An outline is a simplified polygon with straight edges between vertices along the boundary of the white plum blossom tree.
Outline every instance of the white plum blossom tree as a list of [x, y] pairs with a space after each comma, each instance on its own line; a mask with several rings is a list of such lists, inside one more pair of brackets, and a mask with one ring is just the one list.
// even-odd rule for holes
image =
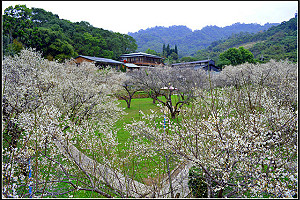
[[[162, 123], [162, 116], [159, 112], [144, 116], [145, 121], [136, 121], [132, 124], [127, 125], [127, 129], [131, 132], [135, 148], [154, 153], [159, 150], [171, 153], [182, 161], [189, 161], [202, 170], [206, 181], [208, 197], [272, 197], [289, 198], [297, 194], [298, 175], [297, 160], [298, 114], [296, 97], [297, 87], [297, 64], [286, 62], [272, 62], [261, 65], [245, 64], [235, 67], [229, 66], [220, 74], [212, 76], [211, 85], [220, 86], [208, 90], [202, 89], [198, 90], [196, 99], [190, 107], [184, 107], [181, 112], [180, 122], [168, 119], [165, 128]], [[145, 140], [152, 144], [145, 146]], [[282, 90], [275, 92], [278, 88]]]
[[[169, 67], [156, 67], [154, 68], [142, 69], [138, 71], [131, 72], [131, 75], [134, 79], [137, 84], [141, 85], [142, 88], [150, 94], [152, 98], [167, 108], [170, 114], [173, 119], [177, 116], [183, 106], [187, 104], [192, 100], [194, 96], [194, 92], [195, 88], [201, 87], [205, 87], [207, 84], [207, 77], [204, 70], [195, 70], [187, 68]], [[157, 98], [160, 96], [165, 98]], [[177, 96], [177, 98], [173, 97]]]
[[[123, 157], [118, 156], [118, 141], [114, 123], [125, 114], [118, 104], [115, 94], [120, 88], [120, 80], [125, 80], [123, 73], [118, 73], [113, 70], [100, 70], [90, 63], [84, 63], [78, 66], [71, 61], [60, 63], [43, 59], [40, 53], [32, 49], [25, 49], [18, 55], [3, 58], [2, 77], [2, 128], [3, 138], [2, 161], [3, 197], [71, 197], [76, 192], [81, 191], [87, 194], [100, 194], [96, 197], [171, 197], [177, 196], [186, 197], [176, 192], [182, 190], [172, 183], [169, 167], [167, 186], [155, 181], [150, 187], [133, 179], [139, 172], [137, 166], [142, 160], [156, 156], [179, 162], [191, 163], [201, 170], [204, 175], [209, 197], [291, 197], [296, 194], [298, 181], [297, 154], [298, 147], [297, 138], [298, 134], [297, 65], [286, 61], [277, 62], [273, 61], [265, 64], [245, 64], [237, 66], [227, 66], [221, 73], [207, 76], [205, 72], [180, 69], [160, 68], [132, 73], [136, 81], [154, 92], [162, 110], [166, 107], [173, 114], [164, 121], [163, 112], [153, 112], [149, 115], [144, 115], [142, 119], [126, 126], [132, 137], [126, 144], [126, 148], [122, 149]], [[178, 101], [173, 106], [171, 94], [162, 93], [161, 88], [171, 86], [177, 89]], [[180, 107], [180, 115], [174, 120], [175, 113]], [[157, 95], [165, 95], [166, 101], [159, 99]]]
[[[20, 54], [13, 57], [5, 57], [3, 61], [2, 76], [3, 113], [2, 128], [4, 142], [3, 151], [3, 188], [2, 193], [4, 197], [38, 197], [66, 195], [71, 195], [73, 191], [81, 190], [94, 192], [106, 197], [118, 196], [123, 197], [134, 195], [130, 186], [125, 186], [127, 180], [120, 172], [118, 164], [121, 162], [115, 153], [118, 143], [113, 125], [124, 113], [113, 96], [112, 92], [115, 86], [109, 78], [115, 72], [111, 70], [98, 70], [93, 64], [85, 63], [78, 66], [70, 61], [63, 64], [46, 60], [42, 58], [40, 53], [31, 49], [21, 50]], [[31, 170], [31, 177], [29, 177], [29, 166]], [[131, 181], [130, 185], [135, 183]]]
[[120, 73], [115, 73], [111, 78], [112, 81], [113, 79], [116, 87], [114, 91], [115, 96], [120, 99], [125, 100], [127, 105], [127, 108], [130, 108], [132, 99], [133, 99], [134, 94], [140, 90], [141, 90], [141, 88], [140, 84], [136, 82], [132, 76], [128, 73], [118, 72]]

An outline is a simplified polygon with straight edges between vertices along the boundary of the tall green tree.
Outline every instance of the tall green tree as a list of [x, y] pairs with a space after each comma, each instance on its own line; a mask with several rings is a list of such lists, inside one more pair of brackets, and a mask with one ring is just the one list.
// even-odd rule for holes
[[162, 53], [163, 57], [167, 57], [166, 52], [166, 48], [164, 43], [163, 45], [163, 49]]
[[168, 57], [170, 54], [170, 45], [168, 44], [166, 48], [166, 51]]
[[247, 62], [252, 63], [256, 62], [254, 60], [254, 55], [248, 50], [243, 47], [239, 47], [239, 49], [241, 56], [241, 62], [243, 63]]
[[178, 54], [177, 54], [174, 52], [172, 52], [170, 56], [173, 60], [177, 60], [178, 58]]
[[9, 40], [8, 44], [12, 44], [12, 43], [14, 39], [18, 39], [19, 41], [24, 40], [26, 33], [26, 29], [31, 28], [33, 24], [32, 25], [31, 16], [31, 9], [29, 9], [24, 5], [17, 5], [14, 7], [10, 6], [4, 10], [3, 21], [3, 35], [7, 36]]
[[166, 48], [164, 43], [163, 45], [163, 49], [162, 56], [169, 59], [173, 60], [177, 60], [179, 58], [178, 56], [178, 51], [177, 46], [176, 44], [174, 49], [170, 48], [170, 44], [166, 45], [168, 46]]
[[175, 45], [175, 49], [174, 51], [178, 56], [178, 52], [177, 45]]
[[236, 48], [230, 48], [226, 51], [220, 54], [219, 59], [219, 66], [230, 65], [236, 66], [237, 65], [248, 62], [250, 63], [254, 63], [254, 57], [252, 53], [248, 50], [243, 47], [239, 47], [238, 49]]

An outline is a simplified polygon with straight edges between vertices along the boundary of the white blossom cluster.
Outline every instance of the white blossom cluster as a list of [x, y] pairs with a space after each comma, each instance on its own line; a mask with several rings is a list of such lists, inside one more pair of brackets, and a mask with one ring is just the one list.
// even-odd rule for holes
[[[150, 154], [159, 149], [166, 152], [170, 152], [184, 159], [192, 161], [195, 165], [202, 169], [206, 175], [206, 179], [211, 192], [211, 197], [221, 192], [223, 197], [263, 197], [267, 195], [271, 197], [291, 198], [297, 191], [298, 178], [297, 161], [298, 111], [294, 109], [297, 89], [297, 72], [296, 65], [286, 62], [272, 62], [268, 64], [258, 65], [247, 64], [234, 68], [228, 67], [220, 74], [212, 77], [212, 82], [222, 78], [226, 81], [228, 86], [219, 87], [209, 90], [199, 89], [197, 97], [191, 106], [182, 109], [178, 122], [167, 118], [165, 130], [163, 124], [163, 116], [159, 113], [144, 115], [144, 121], [136, 121], [132, 124], [127, 125], [127, 129], [131, 132], [134, 146], [130, 147], [143, 154]], [[278, 87], [282, 89], [280, 93], [273, 93]], [[283, 99], [284, 94], [289, 95], [290, 99]], [[232, 79], [224, 79], [231, 75]], [[288, 89], [288, 85], [292, 85], [292, 89]], [[274, 79], [282, 80], [275, 83]], [[246, 76], [249, 80], [243, 80]], [[264, 74], [269, 71], [270, 75]], [[251, 71], [246, 74], [246, 70]], [[231, 82], [236, 80], [236, 84]], [[147, 139], [147, 145], [144, 144]], [[154, 146], [148, 145], [150, 143]]]
[[[118, 144], [115, 133], [112, 128], [114, 123], [123, 115], [122, 109], [118, 107], [116, 99], [112, 96], [113, 86], [109, 79], [115, 72], [111, 70], [98, 70], [92, 63], [84, 63], [78, 66], [70, 61], [63, 63], [53, 62], [42, 58], [40, 53], [32, 49], [24, 49], [20, 54], [13, 57], [5, 57], [3, 61], [2, 76], [3, 97], [5, 104], [6, 117], [2, 119], [2, 132], [8, 130], [14, 124], [21, 132], [20, 136], [13, 132], [7, 134], [17, 141], [15, 147], [4, 147], [3, 152], [3, 197], [29, 197], [29, 184], [33, 189], [31, 196], [36, 197], [46, 195], [58, 195], [73, 190], [80, 185], [86, 185], [87, 189], [99, 187], [91, 182], [90, 178], [81, 167], [81, 163], [72, 162], [57, 146], [57, 142], [62, 141], [66, 144], [66, 151], [68, 155], [68, 146], [73, 145], [80, 147], [81, 151], [87, 152], [97, 160], [102, 161], [106, 159], [115, 164], [115, 148]], [[64, 188], [61, 192], [58, 186], [63, 180], [71, 186]], [[30, 159], [32, 176], [29, 180], [29, 168], [28, 163]]]
[[[179, 76], [174, 81], [168, 73], [159, 73], [163, 68], [151, 71], [145, 71], [138, 83], [153, 85], [152, 91], [159, 90], [163, 87], [170, 86], [191, 94], [193, 98], [189, 105], [180, 107], [178, 118], [171, 117], [165, 112], [166, 108], [160, 103], [161, 112], [152, 111], [150, 115], [141, 114], [143, 118], [125, 126], [131, 135], [119, 157], [118, 141], [113, 127], [116, 121], [125, 114], [114, 97], [116, 91], [120, 91], [122, 82], [126, 82], [127, 75], [110, 69], [98, 70], [93, 63], [83, 63], [78, 66], [71, 61], [60, 63], [43, 59], [40, 53], [32, 49], [25, 49], [18, 55], [4, 58], [2, 70], [3, 117], [2, 122], [2, 130], [4, 139], [2, 172], [3, 182], [2, 197], [38, 197], [57, 196], [65, 194], [72, 198], [73, 191], [83, 190], [96, 192], [106, 197], [130, 197], [134, 194], [140, 198], [153, 193], [158, 193], [162, 183], [155, 182], [150, 188], [133, 180], [140, 172], [140, 164], [147, 159], [152, 160], [159, 159], [156, 169], [165, 173], [170, 163], [159, 164], [164, 160], [166, 155], [179, 162], [187, 160], [203, 170], [208, 187], [209, 197], [277, 197], [284, 198], [294, 196], [297, 189], [298, 179], [297, 160], [298, 112], [297, 91], [297, 65], [286, 61], [271, 61], [265, 64], [245, 64], [237, 66], [227, 66], [221, 73], [206, 76], [204, 72], [183, 71], [185, 76], [173, 69], [164, 69]], [[161, 84], [155, 84], [155, 78], [160, 78]], [[188, 81], [189, 85], [180, 85], [184, 81]], [[29, 160], [31, 171], [31, 178], [29, 178]], [[27, 189], [32, 186], [32, 193]], [[172, 109], [172, 104], [166, 104]]]
[[292, 102], [296, 105], [298, 95], [297, 94], [298, 90], [298, 86], [297, 82], [298, 78], [298, 67], [297, 63], [292, 63], [288, 61], [281, 61], [277, 62], [271, 59], [270, 62], [262, 64], [256, 64], [246, 63], [236, 66], [228, 66], [223, 69], [221, 73], [212, 75], [212, 81], [214, 86], [225, 86], [234, 85], [235, 87], [239, 87], [246, 84], [253, 84], [258, 85], [261, 87], [266, 87], [269, 89], [268, 91], [272, 96], [281, 100], [282, 101], [287, 101]]

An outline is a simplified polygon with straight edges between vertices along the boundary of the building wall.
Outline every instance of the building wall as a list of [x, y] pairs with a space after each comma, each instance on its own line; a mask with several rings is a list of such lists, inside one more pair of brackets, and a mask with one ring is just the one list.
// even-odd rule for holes
[[75, 63], [90, 62], [94, 62], [93, 61], [85, 58], [79, 57], [75, 59], [74, 60]]
[[123, 58], [122, 56], [120, 60], [122, 61], [126, 60], [129, 63], [133, 63], [137, 65], [158, 65], [163, 63], [162, 60], [163, 59], [157, 58], [148, 57], [142, 56], [143, 57], [139, 56], [135, 56], [137, 57], [125, 57]]

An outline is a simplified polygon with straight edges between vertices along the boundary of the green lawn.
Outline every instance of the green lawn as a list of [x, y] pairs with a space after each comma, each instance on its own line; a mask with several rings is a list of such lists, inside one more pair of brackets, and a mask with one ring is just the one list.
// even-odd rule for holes
[[[130, 133], [123, 129], [125, 125], [131, 123], [133, 119], [138, 120], [142, 117], [139, 111], [141, 110], [144, 114], [149, 114], [152, 112], [149, 110], [160, 112], [160, 108], [157, 106], [158, 102], [154, 104], [152, 98], [135, 98], [137, 99], [132, 99], [131, 108], [127, 108], [127, 104], [124, 100], [120, 100], [120, 106], [124, 108], [127, 115], [120, 119], [116, 124], [116, 129], [118, 129], [117, 136], [119, 143], [118, 149], [121, 150], [125, 148], [125, 143], [130, 137]], [[140, 162], [136, 169], [141, 173], [135, 176], [135, 179], [142, 182], [146, 178], [147, 178], [150, 173], [156, 174], [155, 178], [162, 175], [166, 173], [165, 158], [160, 156], [156, 156], [151, 159], [144, 160], [143, 162]], [[170, 170], [174, 169], [177, 164], [176, 160], [171, 158], [170, 163]], [[155, 172], [155, 168], [160, 170]], [[133, 167], [131, 166], [127, 166], [128, 168]], [[163, 96], [159, 98], [164, 98]]]
[[124, 144], [125, 141], [130, 137], [129, 133], [125, 131], [123, 127], [127, 124], [132, 122], [132, 119], [138, 120], [141, 119], [141, 115], [139, 111], [141, 110], [142, 112], [146, 114], [151, 114], [150, 110], [159, 111], [159, 107], [155, 104], [152, 103], [152, 99], [150, 98], [142, 98], [138, 99], [132, 99], [131, 106], [131, 108], [127, 108], [127, 104], [124, 100], [120, 100], [120, 107], [125, 108], [125, 112], [128, 113], [116, 123], [116, 128], [121, 128], [118, 132], [118, 139], [120, 143]]
[[[135, 98], [137, 99], [132, 99], [131, 106], [130, 108], [127, 108], [127, 104], [124, 100], [120, 100], [120, 106], [126, 110], [124, 110], [127, 114], [116, 123], [115, 127], [118, 129], [117, 136], [119, 142], [119, 146], [118, 147], [120, 151], [125, 148], [125, 143], [129, 138], [130, 140], [130, 133], [125, 130], [124, 127], [127, 124], [132, 123], [133, 119], [138, 120], [142, 117], [139, 111], [141, 110], [142, 112], [146, 114], [150, 114], [152, 112], [149, 110], [158, 111], [159, 111], [159, 107], [155, 104], [153, 104], [153, 102], [151, 98]], [[142, 182], [144, 178], [147, 178], [149, 173], [153, 172], [154, 167], [155, 163], [160, 163], [163, 161], [159, 158], [157, 157], [153, 159], [156, 161], [146, 160], [142, 162], [137, 166], [135, 166], [137, 171], [141, 173], [136, 174], [135, 179]], [[129, 164], [125, 167], [128, 168], [132, 168], [133, 166]], [[122, 157], [122, 154], [118, 155]], [[160, 174], [163, 172], [157, 172]]]
[[[130, 136], [128, 132], [124, 130], [124, 126], [132, 122], [132, 119], [139, 120], [140, 120], [142, 116], [141, 115], [139, 111], [141, 110], [144, 114], [149, 114], [152, 112], [149, 110], [160, 112], [160, 108], [156, 105], [160, 102], [157, 102], [153, 105], [153, 100], [150, 98], [135, 98], [137, 99], [132, 99], [131, 106], [130, 108], [127, 108], [127, 103], [123, 100], [119, 100], [120, 102], [119, 106], [126, 109], [124, 110], [127, 114], [116, 123], [116, 128], [119, 129], [118, 134], [118, 139], [120, 143], [124, 145], [124, 144]], [[172, 96], [172, 101], [175, 105], [175, 99], [176, 101], [178, 97], [175, 95]], [[159, 97], [159, 99], [164, 99], [164, 97]]]

